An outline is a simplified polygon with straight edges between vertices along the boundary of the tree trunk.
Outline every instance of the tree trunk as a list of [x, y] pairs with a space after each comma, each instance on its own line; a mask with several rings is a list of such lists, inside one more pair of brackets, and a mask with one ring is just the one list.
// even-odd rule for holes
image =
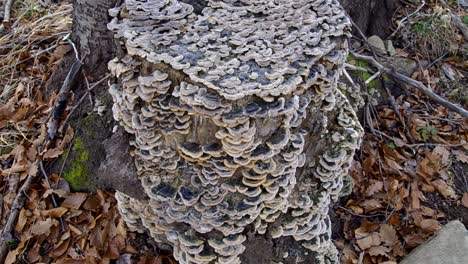
[[[392, 33], [392, 19], [395, 12], [401, 5], [400, 0], [340, 0], [343, 6], [356, 24], [366, 36], [378, 35], [383, 38]], [[355, 34], [356, 36], [360, 35]]]
[[[207, 147], [210, 143], [223, 142], [215, 132], [219, 129], [219, 117], [215, 118], [209, 109], [202, 109], [203, 115], [194, 110], [168, 110], [150, 130], [160, 133], [165, 142], [156, 149], [164, 148], [169, 150], [151, 164], [142, 160], [149, 154], [141, 148], [139, 134], [144, 133], [123, 117], [122, 113], [135, 110], [118, 101], [130, 80], [120, 77], [131, 71], [136, 73], [132, 80], [137, 81], [150, 77], [154, 73], [171, 81], [170, 94], [183, 86], [188, 89], [193, 85], [203, 86], [200, 80], [193, 81], [180, 71], [164, 63], [149, 62], [137, 55], [125, 56], [126, 52], [122, 39], [115, 41], [112, 33], [106, 26], [109, 21], [107, 10], [121, 5], [118, 0], [74, 0], [74, 18], [73, 37], [85, 64], [84, 73], [91, 82], [96, 81], [105, 76], [108, 61], [117, 56], [111, 69], [116, 76], [120, 76], [114, 87], [113, 102], [106, 84], [93, 90], [93, 100], [107, 107], [103, 114], [96, 112], [92, 104], [83, 104], [79, 116], [71, 123], [75, 130], [75, 140], [63, 175], [75, 190], [92, 190], [97, 187], [119, 190], [120, 206], [129, 226], [142, 230], [149, 230], [154, 238], [175, 248], [175, 256], [183, 263], [196, 250], [171, 239], [171, 234], [159, 231], [162, 226], [191, 241], [200, 239], [208, 253], [214, 253], [220, 262], [224, 255], [209, 247], [207, 241], [230, 233], [232, 239], [246, 239], [245, 249], [240, 257], [243, 263], [318, 263], [318, 259], [331, 261], [336, 257], [330, 239], [330, 222], [327, 214], [329, 201], [337, 198], [343, 182], [343, 178], [358, 139], [350, 137], [359, 135], [361, 129], [347, 101], [336, 88], [335, 81], [315, 88], [327, 91], [319, 97], [312, 90], [284, 93], [284, 99], [296, 100], [296, 124], [289, 127], [281, 126], [289, 117], [279, 115], [268, 118], [257, 117], [253, 114], [243, 123], [246, 128], [257, 130], [248, 140], [263, 145], [275, 134], [279, 140], [284, 132], [290, 136], [272, 157], [265, 156], [264, 167], [269, 159], [278, 164], [280, 155], [285, 155], [295, 160], [286, 179], [287, 185], [280, 187], [276, 201], [283, 205], [278, 207], [272, 202], [248, 214], [263, 215], [250, 224], [226, 224], [230, 228], [210, 228], [196, 223], [201, 219], [168, 224], [166, 218], [162, 223], [156, 216], [166, 214], [161, 211], [155, 215], [147, 214], [148, 210], [159, 210], [148, 205], [148, 201], [159, 206], [168, 206], [163, 196], [175, 189], [191, 197], [196, 190], [180, 189], [181, 185], [191, 187], [190, 183], [176, 175], [189, 175], [206, 166], [206, 162], [194, 161], [199, 155], [201, 145]], [[246, 96], [241, 99], [215, 93], [209, 87], [203, 101], [214, 100], [222, 104], [215, 111], [226, 111], [233, 108], [260, 103], [273, 106], [278, 98], [267, 96], [263, 99]], [[350, 13], [365, 32], [378, 33], [379, 27], [372, 24], [372, 13], [366, 11], [362, 16], [358, 11], [371, 2], [379, 3], [388, 1], [351, 1], [342, 0]], [[299, 221], [311, 222], [313, 217], [320, 224], [310, 225], [322, 230], [314, 236], [280, 234]], [[332, 181], [317, 178], [317, 170], [323, 170], [320, 164], [329, 162], [328, 167], [337, 167]], [[185, 3], [194, 3], [194, 14], [198, 16], [206, 5], [206, 1], [180, 0]], [[237, 157], [240, 149], [232, 150], [222, 148], [222, 157], [231, 157], [224, 162], [232, 162], [232, 157]], [[240, 172], [249, 173], [246, 166], [237, 166], [231, 177], [241, 179]], [[177, 120], [177, 126], [185, 132], [174, 133], [163, 130], [175, 125], [168, 120]], [[344, 153], [341, 161], [327, 161], [324, 157], [334, 160], [330, 151]], [[115, 115], [127, 132], [113, 120], [112, 107], [120, 109], [120, 115]], [[140, 97], [138, 104], [138, 110], [151, 103]], [[86, 86], [84, 81], [74, 94], [84, 94]], [[342, 40], [337, 40], [337, 51], [346, 50]], [[326, 64], [338, 71], [342, 61]], [[142, 168], [142, 164], [147, 167], [158, 168], [149, 175]], [[302, 140], [303, 144], [294, 155], [289, 152]], [[58, 73], [53, 79], [52, 89], [63, 74]], [[314, 205], [303, 206], [305, 197], [309, 197]], [[226, 194], [230, 200], [237, 201], [241, 196]], [[235, 226], [245, 228], [240, 232], [227, 230]], [[177, 155], [177, 168], [170, 166], [173, 159]], [[212, 145], [212, 151], [219, 154], [219, 146]], [[247, 183], [254, 186], [258, 183], [258, 179]], [[191, 105], [187, 104], [200, 110], [204, 105]], [[234, 201], [230, 206], [242, 206]], [[136, 169], [134, 158], [140, 163]], [[249, 151], [257, 149], [251, 144]], [[142, 114], [140, 109], [133, 114]], [[216, 183], [224, 183], [224, 178]], [[231, 249], [236, 249], [235, 241]], [[259, 177], [257, 173], [250, 178]], [[246, 192], [253, 192], [253, 187]], [[211, 188], [217, 184], [211, 183]]]

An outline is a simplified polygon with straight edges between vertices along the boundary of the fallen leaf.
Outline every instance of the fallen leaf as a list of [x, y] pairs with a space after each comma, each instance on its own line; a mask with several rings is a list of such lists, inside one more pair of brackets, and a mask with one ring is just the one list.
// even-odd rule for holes
[[373, 195], [379, 191], [381, 191], [383, 187], [383, 183], [382, 181], [378, 181], [372, 180], [372, 182], [366, 190], [366, 194], [367, 196], [371, 196]]
[[49, 234], [49, 233], [51, 230], [52, 226], [56, 226], [58, 223], [58, 221], [54, 219], [48, 218], [44, 221], [39, 221], [32, 225], [30, 230], [32, 235], [36, 236], [45, 234]]
[[55, 208], [48, 210], [42, 211], [41, 213], [43, 216], [55, 218], [59, 218], [63, 216], [68, 210], [67, 208], [61, 207], [57, 207], [59, 208]]
[[441, 227], [438, 221], [434, 219], [423, 219], [419, 224], [420, 226], [424, 231], [432, 233], [440, 229]]
[[89, 194], [83, 193], [71, 193], [64, 196], [67, 198], [62, 202], [61, 206], [67, 208], [79, 209], [83, 203], [86, 199], [88, 195]]
[[359, 247], [363, 250], [365, 250], [374, 246], [376, 246], [380, 245], [381, 242], [379, 234], [376, 232], [374, 232], [370, 234], [363, 234], [358, 231], [360, 229], [358, 228], [355, 232], [356, 237], [356, 241]]
[[386, 245], [391, 246], [398, 242], [398, 237], [395, 229], [391, 225], [387, 224], [383, 224], [380, 229], [379, 233], [381, 241]]
[[433, 186], [437, 189], [437, 191], [441, 194], [446, 198], [458, 199], [458, 197], [456, 194], [454, 189], [448, 185], [447, 184], [444, 180], [440, 179], [436, 180], [431, 182]]
[[67, 258], [63, 259], [60, 259], [55, 262], [55, 264], [85, 264], [89, 263], [87, 261], [83, 259], [83, 260]]
[[375, 246], [370, 248], [366, 251], [368, 252], [370, 256], [380, 256], [378, 255], [384, 256], [388, 256], [388, 254], [391, 250], [391, 249], [384, 246]]
[[452, 150], [452, 153], [458, 161], [459, 161], [466, 164], [468, 163], [468, 156], [465, 151], [458, 150], [454, 150], [453, 152]]
[[27, 218], [26, 210], [23, 208], [22, 208], [19, 214], [18, 219], [16, 224], [15, 229], [17, 232], [21, 232], [22, 231], [24, 227], [27, 222], [28, 216]]

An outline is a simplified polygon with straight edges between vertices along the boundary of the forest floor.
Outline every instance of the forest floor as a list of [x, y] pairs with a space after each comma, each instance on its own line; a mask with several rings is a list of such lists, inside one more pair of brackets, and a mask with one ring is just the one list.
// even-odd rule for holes
[[[3, 23], [0, 39], [0, 223], [2, 231], [14, 209], [20, 213], [13, 227], [13, 235], [8, 239], [9, 252], [5, 263], [175, 263], [167, 254], [159, 251], [146, 235], [129, 232], [119, 215], [113, 193], [100, 190], [95, 193], [72, 193], [61, 172], [47, 174], [51, 166], [65, 167], [69, 153], [80, 147], [73, 140], [73, 129], [64, 127], [57, 142], [47, 145], [47, 123], [52, 114], [57, 95], [47, 97], [44, 88], [49, 77], [66, 53], [74, 51], [67, 39], [71, 29], [71, 4], [64, 2], [46, 5], [34, 0], [16, 1], [12, 9], [12, 23]], [[341, 199], [332, 210], [335, 225], [333, 237], [342, 254], [343, 263], [395, 263], [427, 239], [449, 221], [458, 219], [468, 226], [468, 179], [465, 173], [468, 168], [468, 141], [467, 120], [430, 100], [418, 89], [393, 82], [389, 76], [357, 71], [352, 74], [355, 84], [360, 86], [360, 118], [366, 131], [361, 150], [357, 153], [350, 174], [356, 183], [349, 195]], [[394, 34], [390, 38], [396, 49], [378, 56], [380, 61], [393, 68], [395, 62], [405, 62], [402, 70], [408, 71], [409, 77], [420, 81], [439, 95], [466, 108], [468, 104], [467, 82], [468, 78], [468, 47], [462, 35], [453, 24], [451, 13], [459, 16], [464, 24], [468, 25], [468, 14], [450, 0], [451, 9], [435, 2], [414, 1], [395, 14]], [[15, 199], [29, 175], [37, 175], [26, 194], [24, 206], [15, 209]], [[362, 54], [372, 54], [372, 49], [357, 35], [353, 40], [353, 49]], [[350, 56], [349, 64], [372, 70], [372, 65]], [[69, 115], [76, 107], [70, 103], [66, 111]]]

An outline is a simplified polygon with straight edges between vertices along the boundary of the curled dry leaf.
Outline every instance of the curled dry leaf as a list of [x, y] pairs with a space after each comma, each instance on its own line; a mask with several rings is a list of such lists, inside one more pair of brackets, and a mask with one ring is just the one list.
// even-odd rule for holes
[[59, 208], [55, 208], [48, 210], [42, 211], [41, 213], [43, 216], [55, 218], [59, 218], [63, 216], [68, 210], [67, 208], [63, 207], [57, 207]]

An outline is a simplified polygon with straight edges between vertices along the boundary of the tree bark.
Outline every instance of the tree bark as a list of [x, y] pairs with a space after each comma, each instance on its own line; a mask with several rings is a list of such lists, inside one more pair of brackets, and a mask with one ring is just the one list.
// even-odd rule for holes
[[[400, 0], [340, 0], [343, 6], [356, 24], [366, 36], [377, 35], [384, 38], [392, 33], [392, 19], [395, 12], [401, 5]], [[359, 36], [359, 33], [354, 35]]]
[[[93, 98], [97, 99], [107, 108], [103, 115], [97, 114], [92, 104], [84, 104], [80, 107], [81, 111], [71, 124], [75, 129], [75, 141], [64, 171], [64, 176], [71, 184], [74, 190], [93, 190], [97, 188], [107, 188], [117, 190], [124, 193], [137, 200], [146, 201], [150, 198], [145, 193], [140, 181], [136, 176], [137, 171], [134, 165], [130, 143], [133, 139], [113, 120], [111, 108], [113, 104], [106, 84], [93, 90]], [[116, 56], [121, 58], [123, 54], [115, 43], [112, 34], [107, 28], [109, 18], [107, 10], [120, 4], [118, 0], [74, 0], [74, 13], [73, 40], [77, 45], [81, 57], [84, 63], [84, 73], [90, 81], [94, 82], [105, 76], [107, 67], [107, 62]], [[289, 237], [282, 237], [275, 240], [268, 236], [255, 234], [254, 230], [246, 229], [245, 234], [248, 240], [246, 250], [241, 257], [243, 263], [272, 263], [272, 261], [287, 263], [314, 263], [315, 256], [309, 254], [301, 247], [301, 243]], [[343, 4], [356, 22], [367, 34], [385, 35], [391, 15], [387, 14], [392, 8], [392, 1], [356, 0], [352, 1], [342, 0]], [[332, 124], [327, 127], [322, 125], [318, 122], [310, 122], [305, 125], [310, 135], [306, 140], [305, 152], [307, 159], [306, 163], [313, 164], [318, 162], [317, 158], [321, 156], [330, 142], [320, 136], [328, 131], [339, 128]], [[331, 120], [336, 120], [340, 112], [335, 110], [328, 113], [310, 112], [308, 118], [312, 120], [320, 120], [324, 118]], [[303, 168], [298, 170], [296, 177], [303, 180], [313, 174], [312, 168]], [[200, 13], [207, 1], [181, 0], [186, 3], [196, 2], [194, 13]], [[50, 85], [51, 90], [64, 74], [58, 71]], [[76, 95], [83, 94], [86, 87], [84, 80], [75, 90]], [[337, 100], [341, 107], [346, 107], [346, 100], [336, 93]], [[374, 21], [377, 16], [376, 10], [386, 15]], [[192, 128], [201, 132], [207, 127], [200, 126]], [[79, 157], [86, 153], [87, 159], [82, 161]], [[67, 67], [63, 67], [62, 72], [66, 71]], [[289, 251], [287, 259], [285, 253]]]

